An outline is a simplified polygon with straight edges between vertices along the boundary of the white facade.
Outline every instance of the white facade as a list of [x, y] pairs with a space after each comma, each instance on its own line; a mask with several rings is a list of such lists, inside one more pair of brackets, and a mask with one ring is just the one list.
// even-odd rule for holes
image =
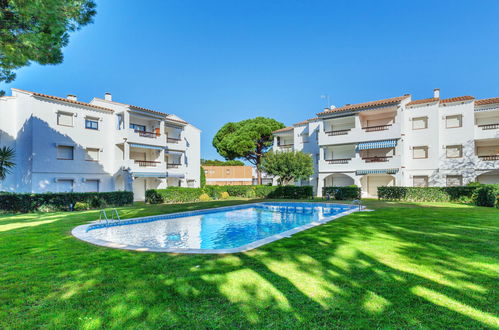
[[[328, 109], [318, 114], [318, 117], [275, 132], [274, 150], [301, 150], [312, 155], [316, 164], [315, 173], [310, 182], [319, 196], [322, 196], [322, 187], [354, 185], [361, 186], [363, 197], [377, 197], [377, 186], [395, 185], [400, 186], [440, 186], [465, 185], [470, 182], [499, 183], [499, 98], [477, 100], [469, 96], [444, 99], [440, 99], [439, 90], [435, 90], [433, 98], [412, 101], [409, 94], [400, 97]], [[317, 139], [313, 138], [313, 132], [317, 132]]]
[[200, 183], [200, 130], [176, 116], [112, 101], [110, 94], [106, 94], [105, 99], [95, 98], [89, 103], [80, 102], [73, 96], [61, 98], [12, 88], [12, 96], [0, 97], [0, 146], [11, 146], [15, 148], [16, 155], [14, 172], [7, 176], [6, 180], [0, 183], [0, 191], [41, 193], [71, 191], [77, 192], [127, 190], [133, 190], [136, 200], [144, 200], [145, 189], [162, 188], [169, 186], [186, 186], [198, 187]]

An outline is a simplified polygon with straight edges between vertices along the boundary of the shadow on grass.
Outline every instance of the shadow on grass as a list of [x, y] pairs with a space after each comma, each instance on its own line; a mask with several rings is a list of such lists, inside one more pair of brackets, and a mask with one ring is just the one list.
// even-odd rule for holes
[[[0, 309], [0, 325], [15, 327], [167, 327], [398, 327], [446, 327], [473, 328], [498, 326], [496, 281], [498, 273], [497, 210], [461, 206], [419, 207], [412, 203], [400, 206], [378, 202], [376, 212], [356, 213], [245, 253], [230, 255], [180, 255], [130, 252], [93, 246], [76, 240], [67, 234], [74, 226], [92, 220], [93, 213], [72, 214], [52, 223], [0, 232], [0, 251], [3, 261], [0, 275], [1, 299], [5, 308]], [[120, 208], [120, 214], [131, 217], [237, 204], [238, 200], [202, 204], [166, 205], [150, 206], [138, 205], [134, 208]]]

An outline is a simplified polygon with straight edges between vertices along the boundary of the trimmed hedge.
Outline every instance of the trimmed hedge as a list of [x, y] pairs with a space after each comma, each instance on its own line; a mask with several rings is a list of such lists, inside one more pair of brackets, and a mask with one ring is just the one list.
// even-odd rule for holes
[[228, 196], [249, 198], [302, 199], [313, 197], [313, 188], [310, 186], [260, 186], [244, 185], [238, 186], [233, 185], [229, 186], [206, 186], [202, 188], [171, 187], [166, 189], [155, 189], [146, 191], [146, 202], [151, 204], [168, 203], [177, 203], [199, 201], [201, 194], [206, 194], [213, 199], [219, 199], [223, 197], [222, 193], [228, 193]]
[[109, 206], [121, 206], [133, 203], [133, 192], [125, 191], [118, 191], [114, 192], [88, 193], [44, 193], [38, 194], [24, 193], [20, 194], [16, 193], [4, 193], [0, 194], [0, 210], [11, 212], [21, 212], [23, 213], [39, 211], [68, 211], [70, 208], [70, 204], [74, 206], [78, 202], [87, 204], [95, 208]]
[[495, 205], [499, 207], [497, 203], [499, 192], [499, 185], [475, 184], [466, 186], [448, 187], [404, 187], [398, 186], [378, 187], [378, 198], [384, 200], [397, 200], [423, 202], [447, 202], [452, 201], [467, 202], [471, 202], [476, 205], [493, 207]]
[[361, 199], [361, 188], [356, 186], [357, 185], [351, 185], [349, 186], [342, 186], [324, 187], [323, 190], [323, 195], [321, 196], [325, 197], [329, 195], [332, 199], [339, 200]]

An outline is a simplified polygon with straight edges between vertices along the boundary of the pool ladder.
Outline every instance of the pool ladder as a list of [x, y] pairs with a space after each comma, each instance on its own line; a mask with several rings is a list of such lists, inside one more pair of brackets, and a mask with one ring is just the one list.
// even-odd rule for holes
[[116, 208], [115, 208], [111, 210], [111, 219], [108, 218], [105, 208], [100, 210], [99, 218], [99, 222], [101, 222], [105, 221], [106, 224], [108, 224], [110, 220], [121, 220], [118, 212]]

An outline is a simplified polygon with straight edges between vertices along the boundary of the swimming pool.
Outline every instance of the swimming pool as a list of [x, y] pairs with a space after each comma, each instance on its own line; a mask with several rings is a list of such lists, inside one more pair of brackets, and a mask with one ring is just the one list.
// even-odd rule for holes
[[285, 237], [288, 237], [295, 233], [324, 223], [358, 210], [355, 206], [342, 204], [287, 202], [282, 203], [272, 202], [265, 202], [178, 213], [115, 221], [106, 224], [102, 223], [95, 223], [79, 226], [73, 229], [72, 234], [79, 239], [98, 245], [109, 247], [141, 251], [185, 253], [232, 253], [246, 251]]

